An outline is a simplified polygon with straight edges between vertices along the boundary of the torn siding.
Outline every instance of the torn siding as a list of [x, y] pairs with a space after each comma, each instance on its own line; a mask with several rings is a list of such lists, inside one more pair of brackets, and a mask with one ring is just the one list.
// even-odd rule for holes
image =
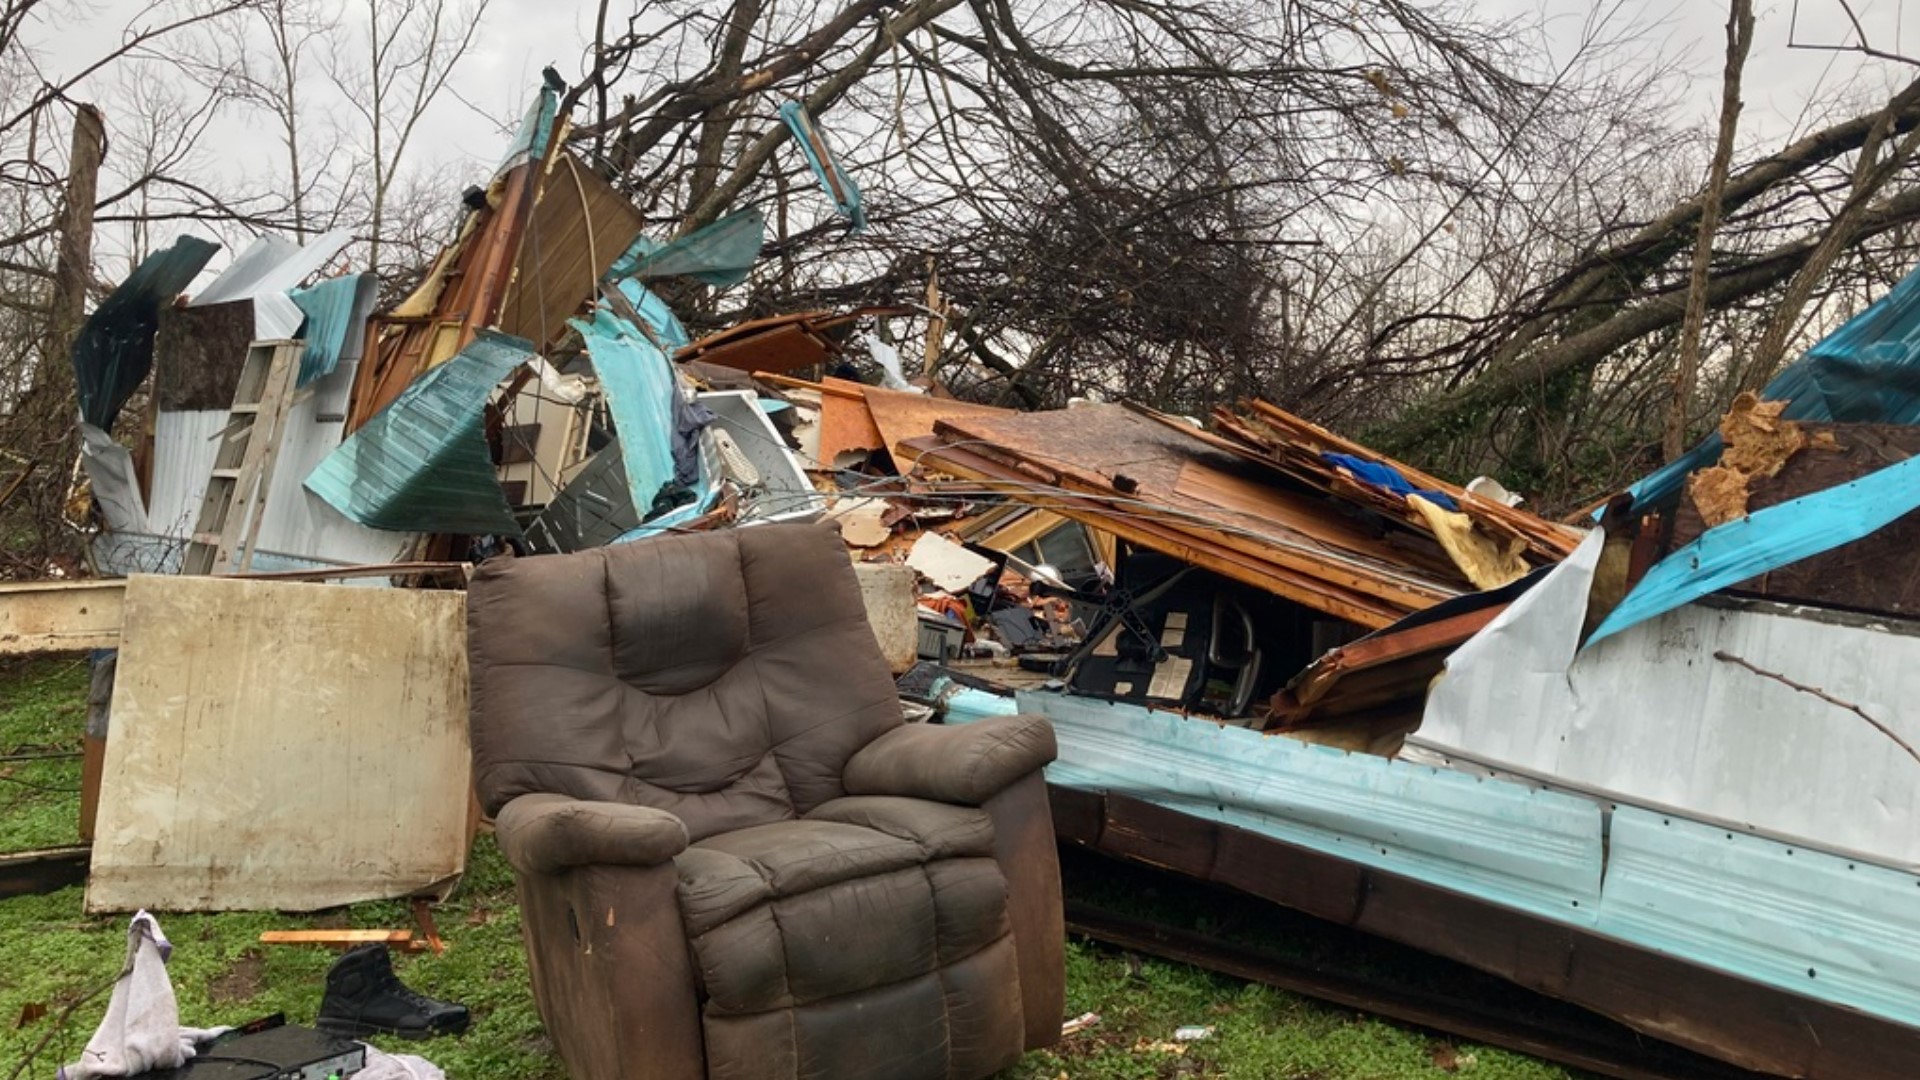
[[575, 320], [573, 325], [582, 335], [618, 434], [629, 499], [642, 521], [677, 508], [699, 513], [710, 507], [715, 493], [711, 485], [696, 484], [690, 488], [676, 483], [674, 444], [675, 420], [674, 397], [680, 393], [677, 377], [661, 348], [641, 335], [639, 328], [600, 306], [591, 320]]
[[324, 270], [352, 241], [352, 230], [342, 229], [320, 235], [306, 245], [276, 236], [262, 236], [240, 254], [216, 279], [192, 298], [188, 307], [208, 306], [241, 300], [252, 301], [255, 318], [254, 340], [295, 339], [305, 315], [289, 294], [303, 282]]
[[611, 267], [614, 276], [651, 279], [675, 276], [688, 276], [707, 284], [723, 287], [735, 284], [745, 279], [759, 255], [764, 233], [764, 217], [758, 209], [748, 208], [730, 214], [695, 232], [665, 245], [645, 244], [646, 250], [631, 248]]
[[[1920, 270], [1914, 270], [1880, 299], [1808, 350], [1799, 360], [1785, 369], [1760, 392], [1760, 399], [1788, 401], [1782, 416], [1787, 420], [1920, 424]], [[1716, 431], [1694, 449], [1629, 488], [1641, 510], [1677, 497], [1687, 476], [1718, 461], [1725, 443]]]
[[190, 236], [181, 236], [172, 246], [149, 256], [88, 316], [75, 343], [72, 357], [83, 422], [110, 433], [118, 412], [152, 369], [155, 338], [161, 310], [173, 302], [219, 249], [218, 245]]
[[825, 136], [799, 101], [788, 101], [781, 106], [779, 112], [824, 191], [832, 201], [837, 211], [850, 219], [853, 234], [863, 231], [867, 223], [863, 198], [856, 184], [840, 167]]
[[1596, 630], [1589, 645], [1721, 589], [1733, 586], [1773, 570], [1869, 536], [1920, 506], [1920, 456], [1890, 465], [1860, 478], [1745, 515], [1711, 529], [1656, 564]]
[[[302, 481], [320, 461], [340, 445], [342, 421], [320, 419], [321, 397], [317, 394], [296, 403], [289, 412], [263, 512], [253, 568], [260, 572], [388, 563], [400, 559], [414, 537], [369, 528], [348, 519], [302, 486]], [[112, 573], [177, 573], [190, 532], [199, 512], [219, 445], [216, 437], [230, 418], [225, 410], [166, 411], [157, 415], [152, 502], [145, 529], [105, 532], [96, 542], [96, 556]], [[324, 391], [330, 379], [316, 385]]]
[[1849, 709], [1756, 672], [1733, 658], [1857, 706], [1912, 744], [1920, 744], [1920, 716], [1908, 704], [1920, 698], [1920, 634], [1889, 620], [1823, 618], [1773, 604], [1689, 604], [1575, 653], [1600, 540], [1597, 535], [1454, 654], [1428, 701], [1424, 722], [1407, 743], [1429, 753], [1634, 803], [1907, 869], [1920, 868], [1920, 762]]
[[303, 337], [306, 344], [297, 381], [297, 386], [306, 387], [316, 380], [332, 374], [344, 363], [350, 372], [364, 349], [364, 328], [377, 299], [378, 279], [374, 274], [364, 273], [333, 278], [292, 294], [291, 298], [303, 314], [305, 321]]
[[[1045, 714], [1055, 727], [1061, 754], [1046, 770], [1049, 784], [1128, 796], [1445, 889], [1483, 903], [1598, 932], [1619, 942], [1903, 1025], [1920, 1024], [1920, 959], [1907, 944], [1920, 932], [1919, 877], [1667, 814], [1626, 807], [1608, 811], [1596, 800], [1526, 784], [1320, 747], [1123, 704], [1101, 704], [1050, 693], [1022, 693], [1015, 700], [963, 689], [947, 698], [949, 723], [1012, 711]], [[1497, 942], [1478, 949], [1471, 961], [1498, 970], [1508, 959]], [[1564, 997], [1581, 1000], [1577, 978]], [[1656, 1009], [1666, 1024], [1685, 1021]]]

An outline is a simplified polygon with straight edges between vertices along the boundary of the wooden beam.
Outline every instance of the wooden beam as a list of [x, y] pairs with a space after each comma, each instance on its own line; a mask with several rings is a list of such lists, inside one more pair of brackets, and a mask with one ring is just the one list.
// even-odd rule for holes
[[[0, 656], [119, 648], [126, 580], [111, 580], [52, 581], [0, 584]], [[241, 580], [292, 582], [311, 582], [369, 577], [460, 574], [463, 578], [471, 574], [471, 563], [416, 561], [362, 566], [350, 566], [230, 575]]]
[[258, 940], [264, 944], [310, 944], [336, 946], [349, 946], [371, 943], [383, 943], [391, 945], [407, 945], [413, 938], [412, 930], [346, 929], [335, 930], [321, 929], [317, 930], [283, 930], [262, 932]]
[[91, 845], [82, 844], [0, 855], [0, 899], [24, 895], [42, 894], [85, 882], [87, 878]]
[[68, 652], [117, 647], [119, 641], [125, 581], [88, 581], [36, 582], [0, 585], [0, 656], [53, 652]]

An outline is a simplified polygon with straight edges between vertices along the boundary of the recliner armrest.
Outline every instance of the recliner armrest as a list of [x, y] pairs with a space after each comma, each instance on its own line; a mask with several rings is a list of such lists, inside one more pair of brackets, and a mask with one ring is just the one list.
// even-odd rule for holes
[[554, 873], [571, 867], [600, 864], [647, 866], [668, 862], [688, 847], [688, 834], [679, 817], [660, 809], [620, 803], [577, 800], [560, 794], [539, 793], [514, 797], [495, 818], [496, 836], [502, 852], [517, 872], [537, 874]]
[[843, 786], [849, 795], [897, 795], [977, 807], [1023, 777], [1056, 759], [1058, 746], [1049, 720], [1036, 714], [992, 717], [961, 725], [905, 724], [875, 739], [849, 759], [843, 774]]

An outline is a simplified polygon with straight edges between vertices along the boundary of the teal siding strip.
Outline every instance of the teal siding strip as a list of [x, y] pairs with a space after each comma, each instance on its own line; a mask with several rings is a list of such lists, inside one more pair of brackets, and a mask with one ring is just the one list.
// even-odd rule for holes
[[481, 535], [521, 535], [499, 483], [483, 433], [484, 405], [503, 378], [535, 355], [531, 343], [506, 335], [485, 331], [456, 356], [418, 377], [389, 405], [318, 464], [305, 487], [351, 519], [369, 527], [397, 531]]
[[1009, 698], [963, 688], [945, 693], [948, 723], [963, 723], [1018, 711], [1047, 715], [1054, 723], [1061, 756], [1046, 772], [1052, 784], [1125, 795], [1599, 933], [1708, 968], [1909, 1025], [1920, 1022], [1920, 876], [1628, 806], [1604, 812], [1599, 802], [1519, 783], [1336, 750], [1132, 706], [1044, 693]]

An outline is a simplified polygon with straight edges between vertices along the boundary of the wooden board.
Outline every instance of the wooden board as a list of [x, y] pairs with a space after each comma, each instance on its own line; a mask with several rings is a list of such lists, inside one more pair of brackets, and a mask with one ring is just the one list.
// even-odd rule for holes
[[258, 940], [264, 944], [293, 944], [352, 945], [379, 943], [404, 946], [413, 939], [411, 930], [348, 929], [342, 930], [314, 930], [263, 931]]
[[125, 582], [117, 581], [38, 582], [0, 585], [0, 656], [49, 652], [67, 652], [116, 647], [120, 637]]
[[880, 433], [885, 447], [894, 457], [897, 464], [905, 465], [913, 460], [912, 452], [901, 447], [906, 440], [932, 435], [937, 422], [970, 416], [999, 416], [1009, 414], [1010, 410], [951, 399], [866, 386], [863, 391], [869, 413]]
[[555, 157], [543, 178], [521, 242], [520, 255], [499, 314], [497, 328], [543, 346], [563, 336], [568, 318], [595, 299], [598, 281], [629, 246], [644, 224], [644, 218], [628, 199], [564, 148]]
[[[1350, 549], [1358, 542], [1374, 549], [1379, 541], [1358, 531], [1348, 519], [1328, 514], [1322, 515], [1299, 513], [1300, 497], [1265, 484], [1195, 461], [1189, 461], [1181, 467], [1174, 490], [1179, 495], [1204, 502], [1257, 529], [1262, 523], [1280, 521], [1296, 532], [1318, 541]], [[1435, 544], [1425, 555], [1410, 550], [1410, 545], [1394, 549], [1399, 557], [1440, 579], [1451, 581], [1458, 577], [1458, 571]]]
[[463, 593], [442, 591], [370, 589], [192, 577], [136, 576], [129, 580], [87, 901], [87, 910], [313, 910], [363, 900], [445, 891], [465, 868], [470, 781]]
[[[1116, 405], [1095, 405], [1058, 412], [958, 418], [938, 422], [937, 437], [963, 448], [959, 453], [1016, 458], [1029, 472], [1050, 474], [1058, 485], [1105, 499], [1125, 497], [1115, 509], [1155, 529], [1166, 529], [1355, 594], [1377, 597], [1404, 615], [1470, 589], [1450, 567], [1438, 571], [1421, 565], [1404, 550], [1347, 519], [1340, 508], [1316, 495], [1273, 488], [1273, 497], [1259, 518], [1241, 516], [1224, 523], [1219, 505], [1178, 492], [1182, 468], [1196, 460], [1223, 466], [1232, 464], [1199, 439]], [[1282, 592], [1331, 614], [1374, 627], [1393, 621], [1356, 618], [1345, 610]], [[1087, 523], [1127, 537], [1119, 515]], [[1149, 542], [1149, 546], [1184, 559], [1183, 552]], [[1064, 506], [1044, 503], [1050, 509], [1078, 517]], [[938, 460], [951, 463], [955, 453], [942, 452]], [[1038, 491], [1036, 500], [1058, 498]]]
[[819, 468], [833, 469], [839, 455], [850, 451], [883, 449], [887, 445], [867, 407], [861, 385], [834, 379], [826, 379], [821, 404]]
[[24, 895], [40, 895], [86, 881], [89, 846], [82, 844], [56, 848], [0, 854], [0, 899]]
[[[1393, 623], [1411, 610], [1342, 587], [1313, 572], [1302, 572], [1211, 541], [1206, 531], [1185, 532], [1128, 509], [1117, 510], [1096, 498], [1071, 495], [1048, 496], [1046, 504], [1058, 513], [1111, 536], [1161, 552], [1363, 626], [1376, 629]], [[919, 440], [919, 449], [942, 469], [968, 479], [983, 480], [982, 490], [1004, 493], [1020, 499], [1030, 493], [1025, 476], [1001, 462], [963, 449], [942, 446], [937, 438]]]

